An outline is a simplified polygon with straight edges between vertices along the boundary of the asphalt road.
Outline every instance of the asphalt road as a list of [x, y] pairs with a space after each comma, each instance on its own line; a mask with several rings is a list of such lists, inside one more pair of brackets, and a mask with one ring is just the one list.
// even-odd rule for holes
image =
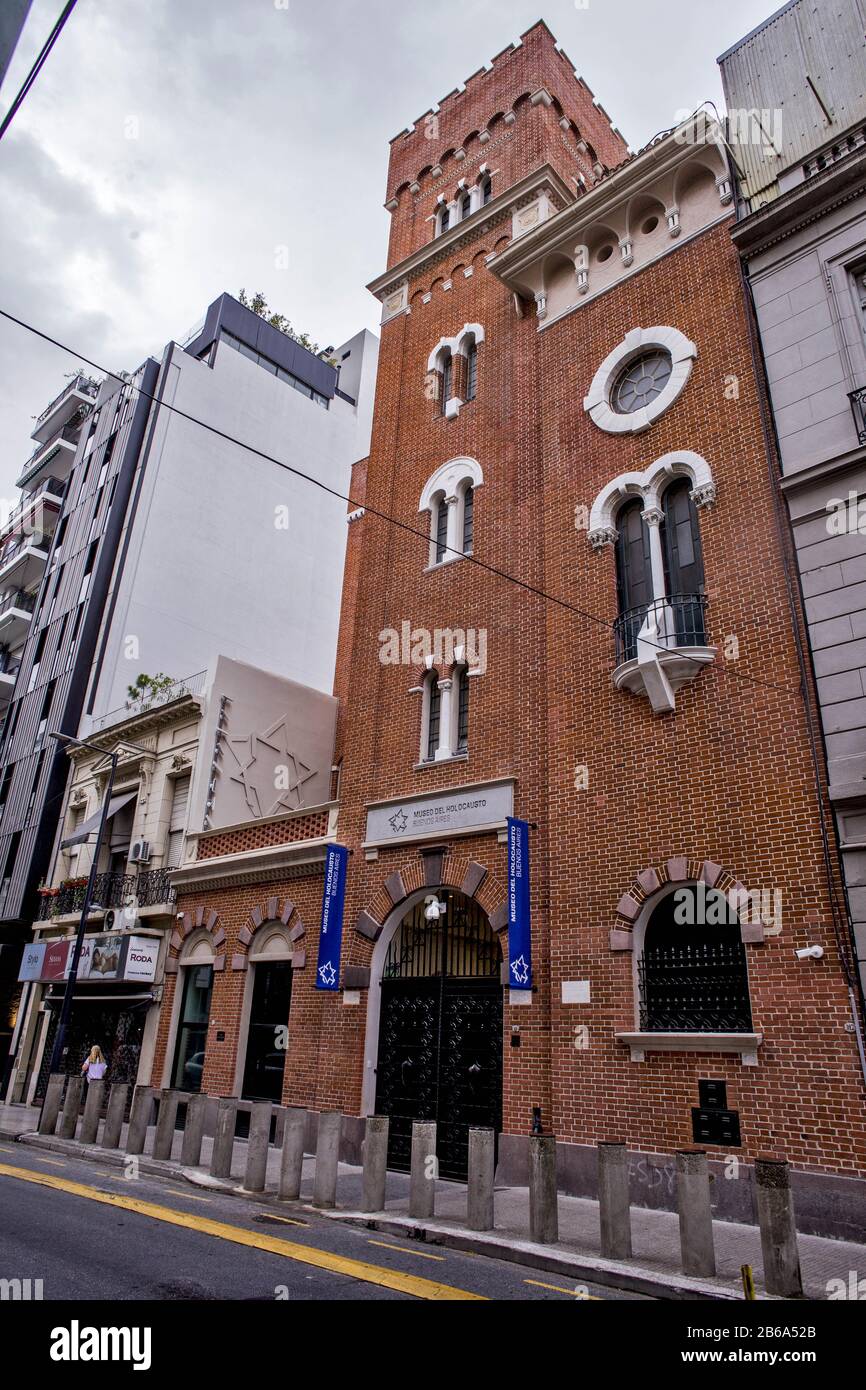
[[[125, 1178], [119, 1169], [0, 1141], [0, 1279], [42, 1279], [43, 1300], [297, 1301], [458, 1299], [591, 1301], [637, 1297], [513, 1264], [436, 1247], [334, 1221], [298, 1207], [280, 1208], [191, 1189], [187, 1183], [154, 1177]], [[270, 1249], [255, 1248], [253, 1239], [267, 1243]]]

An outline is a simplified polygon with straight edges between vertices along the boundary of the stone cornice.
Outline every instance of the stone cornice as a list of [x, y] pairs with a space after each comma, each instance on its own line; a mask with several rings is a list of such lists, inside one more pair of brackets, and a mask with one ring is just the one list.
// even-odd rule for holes
[[107, 754], [127, 739], [138, 741], [142, 733], [174, 723], [188, 715], [200, 716], [202, 711], [202, 697], [186, 694], [171, 702], [137, 714], [132, 713], [125, 719], [103, 731], [86, 735], [90, 748], [69, 746], [69, 758], [74, 761], [79, 761], [93, 755], [94, 749], [100, 749]]
[[808, 226], [817, 222], [835, 209], [863, 194], [866, 175], [866, 145], [845, 157], [818, 174], [804, 181], [736, 224], [732, 231], [734, 243], [744, 258], [756, 255]]
[[544, 185], [549, 185], [565, 204], [571, 203], [576, 195], [550, 164], [545, 164], [497, 197], [465, 221], [448, 230], [445, 234], [427, 243], [417, 251], [370, 282], [366, 288], [375, 296], [381, 299], [407, 281], [423, 267], [456, 252], [464, 242], [476, 239], [485, 222], [499, 220], [511, 211], [515, 205]]

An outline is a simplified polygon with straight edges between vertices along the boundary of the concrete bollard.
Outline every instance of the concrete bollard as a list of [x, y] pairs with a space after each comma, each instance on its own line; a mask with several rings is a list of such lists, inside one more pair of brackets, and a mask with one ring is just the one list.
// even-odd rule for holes
[[632, 1248], [627, 1151], [624, 1143], [598, 1143], [598, 1180], [601, 1253], [606, 1258], [621, 1260], [631, 1258]]
[[200, 1165], [204, 1126], [207, 1108], [207, 1096], [200, 1094], [192, 1094], [187, 1097], [180, 1162], [185, 1167], [192, 1168]]
[[80, 1139], [83, 1144], [96, 1144], [106, 1084], [104, 1079], [88, 1081]]
[[759, 1159], [755, 1163], [758, 1214], [761, 1238], [765, 1288], [768, 1293], [786, 1298], [803, 1294], [793, 1200], [791, 1191], [789, 1165], [785, 1160]]
[[384, 1211], [385, 1202], [387, 1167], [387, 1155], [389, 1135], [389, 1117], [369, 1116], [366, 1121], [365, 1138], [363, 1142], [363, 1170], [361, 1211], [367, 1213]]
[[272, 1112], [271, 1102], [262, 1102], [253, 1105], [251, 1116], [247, 1150], [247, 1159], [244, 1182], [244, 1187], [247, 1191], [260, 1192], [265, 1190], [266, 1182]]
[[147, 1086], [136, 1086], [134, 1093], [127, 1136], [126, 1152], [130, 1155], [141, 1155], [144, 1151], [148, 1128], [152, 1117], [155, 1093], [155, 1089]]
[[74, 1139], [79, 1113], [84, 1082], [82, 1075], [68, 1079], [60, 1126], [60, 1137], [66, 1139]]
[[467, 1219], [469, 1229], [477, 1231], [488, 1231], [494, 1228], [495, 1131], [491, 1128], [469, 1128]]
[[307, 1111], [299, 1108], [287, 1108], [285, 1115], [278, 1195], [282, 1200], [296, 1200], [300, 1197], [307, 1122]]
[[237, 1101], [232, 1098], [222, 1098], [219, 1103], [217, 1111], [210, 1170], [211, 1175], [218, 1178], [231, 1178], [232, 1168], [237, 1112]]
[[338, 1171], [339, 1149], [342, 1127], [342, 1114], [338, 1112], [324, 1112], [319, 1115], [313, 1202], [314, 1206], [322, 1208], [333, 1208], [336, 1204], [336, 1195]]
[[152, 1151], [153, 1159], [171, 1160], [177, 1116], [178, 1105], [180, 1097], [177, 1091], [169, 1089], [160, 1090], [158, 1117]]
[[684, 1274], [715, 1277], [716, 1269], [710, 1190], [710, 1178], [706, 1152], [682, 1149], [676, 1153], [677, 1193], [682, 1267]]
[[115, 1149], [119, 1147], [129, 1091], [129, 1085], [125, 1083], [116, 1083], [111, 1086], [101, 1146], [106, 1149]]
[[437, 1128], [434, 1122], [415, 1121], [412, 1126], [409, 1213], [411, 1217], [430, 1218], [435, 1214], [435, 1180], [438, 1169], [436, 1158]]
[[542, 1244], [555, 1244], [558, 1240], [558, 1209], [556, 1167], [556, 1140], [554, 1135], [533, 1135], [529, 1139], [529, 1192], [530, 1214], [530, 1241]]
[[38, 1125], [38, 1134], [54, 1135], [61, 1107], [66, 1079], [65, 1075], [60, 1073], [52, 1073], [49, 1078]]

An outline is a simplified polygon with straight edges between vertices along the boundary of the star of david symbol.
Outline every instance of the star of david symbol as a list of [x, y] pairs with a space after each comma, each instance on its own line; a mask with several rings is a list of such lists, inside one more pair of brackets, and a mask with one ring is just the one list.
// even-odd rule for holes
[[520, 984], [528, 984], [529, 978], [529, 966], [522, 955], [511, 963], [511, 970], [516, 982]]
[[[296, 810], [304, 805], [303, 787], [317, 775], [289, 749], [286, 719], [282, 718], [262, 733], [252, 733], [247, 738], [228, 740], [229, 750], [238, 767], [238, 775], [232, 776], [231, 781], [242, 787], [247, 807], [254, 818], [266, 818], [284, 811]], [[275, 771], [279, 766], [288, 769], [288, 785], [279, 791], [274, 800], [276, 785]]]
[[408, 826], [408, 817], [402, 809], [389, 818], [389, 823], [396, 835], [405, 832]]
[[322, 980], [323, 984], [330, 986], [336, 984], [336, 973], [333, 964], [328, 961], [318, 972]]

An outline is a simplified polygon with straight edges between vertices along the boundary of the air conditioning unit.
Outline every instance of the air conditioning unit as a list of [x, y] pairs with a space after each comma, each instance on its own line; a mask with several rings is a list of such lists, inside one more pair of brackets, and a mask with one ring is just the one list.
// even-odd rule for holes
[[113, 909], [106, 912], [105, 918], [103, 924], [106, 931], [110, 931], [114, 930], [117, 914]]
[[145, 840], [138, 840], [133, 843], [131, 848], [130, 861], [138, 864], [149, 863], [151, 856], [151, 846], [149, 841]]

